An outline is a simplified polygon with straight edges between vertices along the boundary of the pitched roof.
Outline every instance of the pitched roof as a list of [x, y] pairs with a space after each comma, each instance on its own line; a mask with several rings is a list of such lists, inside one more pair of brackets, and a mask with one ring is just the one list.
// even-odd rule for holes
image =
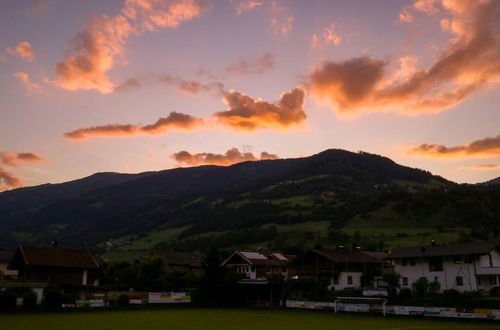
[[322, 250], [312, 250], [312, 252], [320, 255], [335, 262], [340, 263], [381, 263], [386, 255], [385, 253], [381, 252], [358, 251], [346, 252], [337, 252]]
[[236, 251], [222, 264], [224, 265], [236, 254], [243, 258], [249, 263], [253, 265], [264, 265], [283, 266], [287, 264], [295, 259], [295, 255], [286, 255], [279, 252], [271, 251], [254, 251], [246, 250], [244, 251]]
[[186, 252], [164, 251], [160, 251], [156, 253], [161, 257], [171, 266], [182, 266], [195, 267], [202, 268], [202, 262], [203, 254], [199, 252]]
[[443, 256], [466, 255], [476, 255], [488, 253], [493, 250], [500, 248], [500, 241], [493, 241], [488, 242], [465, 243], [433, 246], [398, 248], [392, 251], [387, 257], [387, 259], [408, 258], [406, 257]]
[[67, 268], [96, 269], [100, 268], [99, 264], [87, 250], [73, 249], [53, 247], [42, 247], [20, 246], [16, 252], [15, 259], [19, 254], [27, 265], [32, 266]]

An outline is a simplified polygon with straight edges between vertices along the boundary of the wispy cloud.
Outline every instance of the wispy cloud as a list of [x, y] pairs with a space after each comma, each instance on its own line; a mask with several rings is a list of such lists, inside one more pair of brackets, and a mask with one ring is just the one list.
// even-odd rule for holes
[[[21, 58], [29, 61], [33, 61], [35, 57], [35, 53], [32, 46], [29, 42], [25, 41], [21, 41], [17, 46], [10, 46], [5, 49], [6, 53], [10, 55], [17, 56]], [[4, 60], [6, 59], [5, 55], [3, 55]]]
[[18, 78], [21, 83], [26, 87], [27, 94], [29, 95], [33, 95], [37, 93], [43, 93], [42, 89], [40, 85], [31, 81], [29, 76], [30, 75], [24, 72], [15, 72], [14, 77]]
[[225, 166], [246, 161], [266, 160], [279, 158], [277, 155], [266, 152], [262, 152], [259, 157], [255, 156], [252, 152], [243, 152], [234, 146], [223, 154], [207, 153], [206, 152], [202, 153], [191, 154], [190, 152], [184, 150], [173, 154], [173, 158], [180, 164], [192, 166], [205, 165], [220, 165]]
[[473, 141], [468, 144], [450, 147], [439, 144], [423, 144], [409, 151], [409, 154], [440, 158], [465, 157], [493, 157], [500, 156], [500, 135], [493, 137], [489, 137], [482, 139]]
[[172, 130], [192, 130], [203, 125], [203, 120], [189, 115], [176, 112], [172, 112], [166, 117], [160, 118], [155, 123], [143, 126], [130, 124], [109, 124], [78, 129], [64, 134], [65, 138], [73, 140], [85, 140], [90, 138], [103, 137], [110, 137], [131, 136], [145, 134], [150, 135], [163, 134]]
[[56, 65], [57, 82], [59, 86], [70, 91], [82, 89], [86, 90], [95, 89], [103, 93], [110, 93], [116, 88], [115, 83], [108, 77], [107, 72], [115, 65], [115, 57], [124, 54], [124, 45], [131, 34], [139, 35], [147, 31], [153, 31], [159, 28], [177, 29], [181, 23], [198, 17], [206, 10], [207, 6], [204, 0], [127, 0], [118, 15], [111, 17], [103, 14], [94, 16], [88, 25], [87, 29], [76, 34], [66, 57]]
[[279, 34], [286, 35], [293, 29], [294, 18], [287, 7], [286, 7], [276, 0], [266, 1], [262, 1], [244, 0], [240, 1], [234, 0], [230, 0], [230, 2], [233, 6], [235, 13], [239, 15], [253, 11], [258, 8], [263, 8], [265, 13], [269, 16], [269, 20], [273, 31], [275, 34]]
[[3, 166], [13, 167], [17, 167], [25, 163], [32, 163], [39, 162], [43, 160], [39, 155], [33, 153], [27, 152], [18, 153], [10, 151], [0, 151], [0, 170], [0, 192], [6, 188], [16, 188], [22, 186], [22, 180], [12, 173], [6, 170]]
[[275, 64], [275, 59], [273, 54], [267, 53], [255, 59], [249, 58], [241, 58], [227, 66], [226, 72], [232, 74], [261, 74], [265, 73], [274, 68]]
[[240, 15], [244, 13], [252, 10], [265, 4], [264, 3], [263, 1], [246, 0], [238, 3], [234, 2], [234, 8], [237, 14]]
[[481, 171], [489, 171], [496, 170], [500, 169], [500, 165], [496, 164], [479, 164], [477, 165], [461, 167], [460, 169], [464, 170]]

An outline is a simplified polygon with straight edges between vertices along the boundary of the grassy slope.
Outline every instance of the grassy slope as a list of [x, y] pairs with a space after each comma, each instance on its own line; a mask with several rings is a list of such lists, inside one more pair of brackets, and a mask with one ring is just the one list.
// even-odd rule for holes
[[156, 329], [199, 330], [247, 330], [260, 329], [287, 330], [348, 329], [362, 329], [366, 330], [385, 329], [498, 329], [498, 324], [430, 319], [395, 318], [389, 317], [346, 314], [334, 314], [330, 312], [299, 311], [289, 310], [278, 310], [272, 311], [264, 310], [218, 309], [173, 309], [171, 310], [118, 312], [95, 312], [65, 313], [5, 315], [0, 315], [0, 322], [2, 329], [17, 330], [81, 330], [85, 329], [100, 330]]

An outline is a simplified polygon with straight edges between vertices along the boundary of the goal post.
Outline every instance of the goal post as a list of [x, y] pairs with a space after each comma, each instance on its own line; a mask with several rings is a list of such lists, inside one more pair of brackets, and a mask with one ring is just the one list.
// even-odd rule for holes
[[[366, 305], [370, 306], [377, 303], [381, 306], [381, 309], [383, 316], [386, 316], [386, 306], [387, 300], [386, 298], [368, 297], [337, 297], [334, 302], [334, 311], [336, 314], [339, 310], [339, 308], [338, 304], [345, 301], [348, 305], [353, 306], [361, 306]], [[351, 311], [355, 311], [357, 310], [353, 310]]]

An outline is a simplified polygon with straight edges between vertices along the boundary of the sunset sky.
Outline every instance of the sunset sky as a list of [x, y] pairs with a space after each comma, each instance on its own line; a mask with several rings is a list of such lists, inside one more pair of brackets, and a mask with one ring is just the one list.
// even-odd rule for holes
[[204, 164], [228, 165], [238, 161], [309, 156], [329, 148], [337, 148], [381, 154], [401, 164], [424, 169], [454, 181], [474, 183], [500, 176], [500, 1], [488, 0], [374, 0], [370, 1], [316, 0], [80, 0], [2, 0], [0, 6], [0, 190], [72, 180], [98, 172], [114, 171], [130, 173]]

